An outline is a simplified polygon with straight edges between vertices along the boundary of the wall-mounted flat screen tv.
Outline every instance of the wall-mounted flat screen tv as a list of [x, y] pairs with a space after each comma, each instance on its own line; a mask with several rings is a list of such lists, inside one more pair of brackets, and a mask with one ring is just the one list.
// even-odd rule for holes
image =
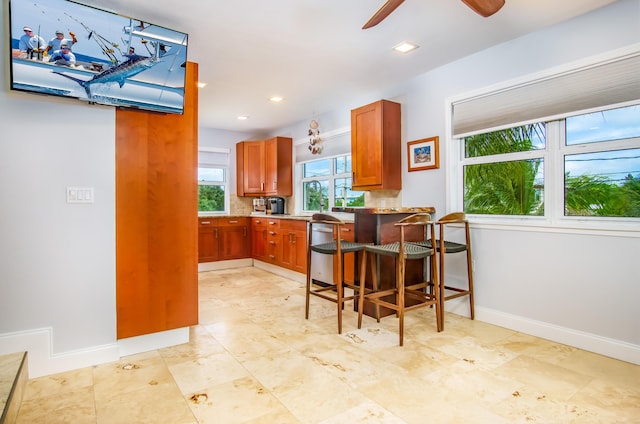
[[146, 21], [122, 16], [118, 14], [67, 0], [10, 0], [9, 9], [10, 13], [11, 66], [10, 79], [11, 89], [74, 98], [92, 103], [135, 108], [167, 113], [183, 113], [188, 34], [158, 26]]

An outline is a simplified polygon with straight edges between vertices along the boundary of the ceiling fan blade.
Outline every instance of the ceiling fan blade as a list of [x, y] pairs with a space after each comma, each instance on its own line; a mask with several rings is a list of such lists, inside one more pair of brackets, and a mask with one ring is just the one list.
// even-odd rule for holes
[[465, 4], [473, 10], [480, 15], [484, 17], [488, 17], [492, 15], [501, 9], [505, 5], [505, 0], [462, 0]]
[[404, 2], [404, 0], [387, 0], [385, 4], [370, 18], [362, 28], [363, 29], [367, 29], [374, 26], [378, 24], [394, 11], [398, 6]]

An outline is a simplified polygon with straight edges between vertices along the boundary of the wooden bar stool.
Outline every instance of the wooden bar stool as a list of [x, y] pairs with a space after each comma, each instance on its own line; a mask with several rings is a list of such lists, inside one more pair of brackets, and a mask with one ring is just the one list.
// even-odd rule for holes
[[[361, 287], [344, 281], [344, 254], [355, 253], [363, 250], [366, 244], [341, 240], [341, 228], [345, 223], [332, 215], [318, 213], [313, 215], [308, 224], [307, 271], [306, 282], [306, 295], [305, 318], [309, 319], [310, 296], [313, 295], [337, 304], [338, 327], [338, 333], [342, 334], [342, 312], [345, 302], [356, 299]], [[332, 256], [337, 263], [337, 277], [331, 282], [311, 280], [311, 264], [312, 252]], [[316, 244], [312, 244], [313, 229], [321, 225], [326, 232], [326, 226], [330, 226], [331, 241]], [[353, 294], [345, 296], [344, 292], [345, 288], [353, 289]]]
[[[400, 241], [381, 245], [366, 245], [362, 254], [360, 282], [361, 286], [365, 288], [367, 255], [387, 255], [395, 258], [396, 268], [396, 285], [392, 288], [382, 290], [378, 289], [377, 274], [372, 266], [372, 292], [366, 293], [362, 289], [359, 294], [358, 305], [358, 328], [361, 328], [363, 308], [365, 300], [372, 303], [377, 307], [382, 306], [394, 310], [399, 321], [399, 345], [403, 346], [404, 322], [404, 315], [406, 311], [429, 306], [436, 306], [436, 327], [438, 332], [442, 330], [442, 316], [440, 310], [441, 306], [435, 250], [406, 240], [408, 236], [406, 232], [420, 228], [423, 241], [434, 239], [435, 233], [434, 225], [429, 214], [425, 213], [419, 213], [407, 217], [393, 224], [400, 228]], [[405, 285], [405, 276], [406, 260], [424, 260], [422, 282]], [[429, 286], [434, 286], [434, 290], [426, 291]]]
[[[473, 282], [472, 259], [469, 224], [464, 212], [453, 212], [442, 217], [435, 223], [438, 227], [438, 238], [435, 243], [438, 256], [440, 280], [440, 291], [442, 323], [444, 326], [444, 302], [457, 298], [465, 296], [469, 296], [470, 311], [470, 318], [474, 320], [474, 301]], [[448, 254], [460, 253], [466, 251], [467, 288], [445, 284], [445, 256]], [[457, 242], [446, 240], [445, 229], [451, 227], [460, 227], [464, 229], [464, 239]], [[432, 247], [431, 239], [416, 244], [429, 248]], [[450, 232], [455, 228], [451, 228], [446, 232]]]

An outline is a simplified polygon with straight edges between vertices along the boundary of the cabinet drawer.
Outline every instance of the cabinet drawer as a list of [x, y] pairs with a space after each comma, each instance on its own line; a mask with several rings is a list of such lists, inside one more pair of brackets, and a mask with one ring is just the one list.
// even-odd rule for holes
[[199, 228], [203, 228], [214, 227], [218, 226], [218, 218], [198, 218], [198, 224]]
[[354, 242], [355, 240], [354, 225], [353, 223], [348, 223], [343, 226], [342, 226], [340, 230], [341, 232], [341, 239], [347, 241]]
[[267, 225], [267, 219], [263, 218], [251, 218], [252, 227], [266, 227]]
[[282, 219], [280, 222], [280, 229], [284, 231], [284, 230], [291, 231], [306, 231], [307, 225], [307, 221], [301, 220], [286, 219]]
[[219, 218], [218, 221], [218, 225], [221, 226], [246, 226], [248, 222], [246, 217], [236, 217], [232, 218]]

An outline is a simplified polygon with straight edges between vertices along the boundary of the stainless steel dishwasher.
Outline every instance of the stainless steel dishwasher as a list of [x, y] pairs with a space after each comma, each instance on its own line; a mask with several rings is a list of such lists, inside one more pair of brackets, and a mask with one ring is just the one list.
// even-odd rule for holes
[[[312, 280], [328, 283], [333, 283], [333, 256], [329, 255], [312, 252], [311, 269], [310, 273]], [[319, 224], [313, 226], [312, 241], [313, 245], [322, 243], [331, 242], [333, 239], [333, 228], [331, 225]]]

